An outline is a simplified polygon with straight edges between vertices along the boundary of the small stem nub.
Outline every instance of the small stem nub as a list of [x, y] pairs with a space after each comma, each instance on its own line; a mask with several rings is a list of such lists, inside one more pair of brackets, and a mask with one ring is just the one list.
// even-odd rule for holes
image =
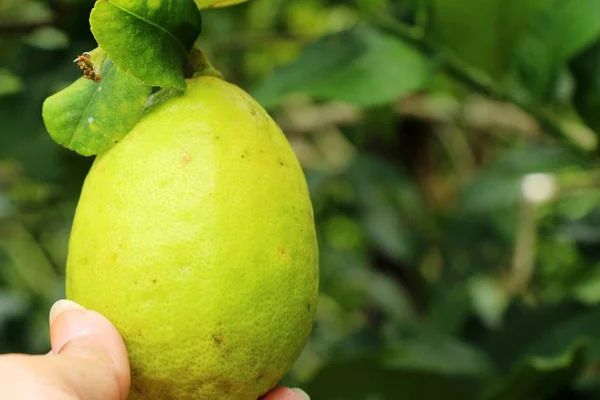
[[223, 79], [223, 74], [219, 70], [214, 67], [210, 61], [199, 47], [196, 44], [192, 49], [189, 54], [189, 75], [194, 78], [202, 76], [213, 76], [218, 78]]

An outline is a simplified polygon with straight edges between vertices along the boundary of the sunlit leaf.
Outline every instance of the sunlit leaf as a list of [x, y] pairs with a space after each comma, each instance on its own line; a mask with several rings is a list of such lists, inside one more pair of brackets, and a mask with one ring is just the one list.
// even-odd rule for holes
[[99, 0], [90, 14], [91, 30], [100, 47], [104, 49], [119, 69], [132, 75], [151, 86], [167, 87], [185, 89], [184, 70], [188, 58], [188, 54], [201, 31], [201, 18], [198, 8], [192, 0], [158, 0], [148, 1], [126, 0]]
[[111, 61], [107, 60], [102, 68], [102, 79], [98, 84], [86, 78], [80, 78], [70, 86], [48, 98], [44, 103], [43, 112], [44, 121], [51, 136], [56, 142], [82, 155], [89, 156], [105, 151], [125, 136], [138, 120], [142, 109], [151, 91], [151, 87], [142, 83], [135, 78], [119, 70]]

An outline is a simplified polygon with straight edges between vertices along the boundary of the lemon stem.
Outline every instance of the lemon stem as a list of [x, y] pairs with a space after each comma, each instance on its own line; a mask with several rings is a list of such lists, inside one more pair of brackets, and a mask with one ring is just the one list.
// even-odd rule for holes
[[223, 74], [217, 69], [213, 65], [202, 50], [198, 47], [194, 46], [190, 52], [189, 63], [191, 71], [191, 77], [196, 78], [202, 76], [212, 76], [223, 79]]

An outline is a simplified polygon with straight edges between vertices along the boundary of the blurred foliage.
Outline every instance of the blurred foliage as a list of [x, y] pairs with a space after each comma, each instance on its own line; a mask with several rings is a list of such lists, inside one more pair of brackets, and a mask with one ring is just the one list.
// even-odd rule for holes
[[[227, 78], [255, 95], [281, 124], [305, 168], [315, 209], [321, 252], [322, 287], [317, 320], [310, 342], [284, 383], [305, 388], [316, 400], [459, 399], [488, 400], [597, 399], [600, 395], [600, 174], [597, 154], [600, 125], [600, 3], [590, 0], [255, 0], [228, 8], [206, 10], [200, 45]], [[53, 143], [41, 120], [41, 102], [79, 77], [73, 58], [97, 46], [89, 30], [90, 0], [1, 0], [0, 5], [0, 351], [41, 353], [47, 350], [47, 311], [52, 302], [61, 297], [69, 231], [78, 195], [91, 161]]]

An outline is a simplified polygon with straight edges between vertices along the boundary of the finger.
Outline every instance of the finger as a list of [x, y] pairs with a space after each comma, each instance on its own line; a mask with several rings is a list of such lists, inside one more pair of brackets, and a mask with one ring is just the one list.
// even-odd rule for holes
[[105, 318], [96, 312], [89, 311], [70, 301], [59, 301], [53, 307], [50, 313], [50, 325], [52, 350], [50, 354], [37, 356], [19, 355], [9, 355], [0, 357], [0, 398], [60, 400], [123, 400], [127, 397], [130, 381], [128, 356], [121, 338], [114, 326]]
[[128, 354], [121, 337], [115, 327], [104, 317], [96, 312], [87, 310], [72, 301], [62, 300], [55, 303], [50, 313], [50, 321], [52, 352], [56, 355], [49, 357], [56, 368], [56, 378], [69, 388], [82, 399], [126, 399], [129, 391], [130, 379]]
[[296, 388], [292, 389], [283, 387], [279, 387], [267, 394], [262, 400], [310, 400], [310, 398], [305, 392], [300, 389]]

